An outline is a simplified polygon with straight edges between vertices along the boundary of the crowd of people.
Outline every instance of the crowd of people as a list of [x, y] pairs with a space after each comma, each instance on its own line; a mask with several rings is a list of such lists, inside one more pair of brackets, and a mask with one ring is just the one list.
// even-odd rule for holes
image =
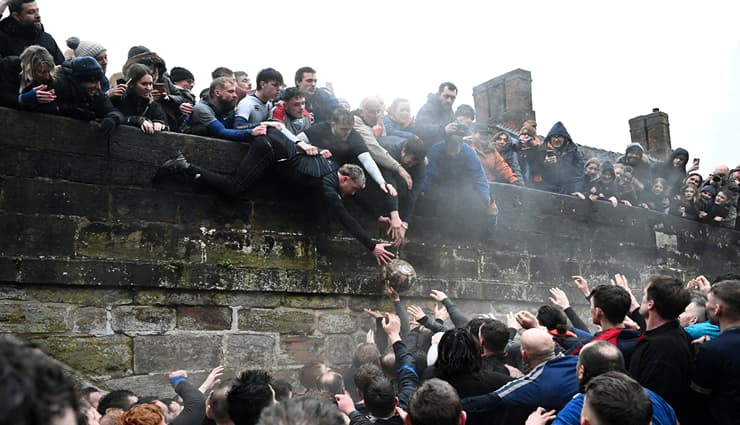
[[393, 302], [394, 312], [364, 309], [375, 322], [343, 368], [318, 361], [305, 364], [298, 372], [299, 387], [272, 377], [266, 370], [249, 369], [227, 379], [222, 366], [216, 366], [197, 388], [182, 369], [168, 375], [174, 394], [143, 396], [122, 388], [109, 391], [74, 384], [62, 367], [30, 345], [12, 337], [0, 337], [0, 424], [34, 425], [59, 424], [100, 425], [348, 425], [583, 424], [603, 425], [736, 424], [740, 413], [740, 282], [738, 275], [718, 276], [712, 284], [702, 275], [685, 283], [667, 274], [648, 277], [641, 295], [634, 295], [626, 278], [616, 274], [610, 283], [591, 288], [582, 276], [572, 276], [574, 283], [590, 304], [590, 321], [597, 330], [594, 334], [571, 306], [564, 290], [552, 287], [550, 300], [535, 312], [518, 311], [499, 321], [490, 314], [468, 315], [443, 292], [434, 289], [429, 295], [435, 302], [432, 316], [417, 305], [406, 305], [394, 289], [386, 286], [386, 294]]
[[[740, 180], [740, 166], [719, 165], [707, 177], [697, 173], [698, 159], [691, 162], [687, 150], [678, 147], [665, 163], [651, 161], [641, 145], [632, 143], [615, 163], [586, 159], [562, 122], [555, 123], [545, 137], [538, 135], [537, 122], [526, 120], [518, 131], [500, 131], [489, 123], [476, 121], [476, 110], [467, 104], [453, 107], [459, 91], [451, 81], [440, 84], [414, 116], [408, 99], [395, 99], [388, 105], [376, 96], [368, 96], [354, 109], [327, 89], [318, 87], [317, 70], [303, 66], [295, 72], [292, 88], [273, 67], [260, 70], [253, 84], [248, 72], [221, 67], [214, 69], [209, 87], [197, 96], [191, 92], [195, 83], [194, 75], [184, 67], [167, 68], [163, 57], [143, 46], [132, 46], [122, 70], [107, 77], [107, 49], [100, 43], [71, 37], [63, 54], [50, 34], [45, 32], [35, 0], [2, 0], [0, 7], [9, 4], [10, 15], [0, 22], [0, 105], [97, 121], [107, 137], [120, 125], [134, 126], [147, 135], [163, 131], [188, 133], [248, 143], [250, 147], [233, 174], [221, 175], [191, 163], [180, 153], [162, 165], [162, 173], [182, 173], [228, 197], [235, 197], [252, 187], [269, 171], [322, 196], [343, 225], [383, 263], [393, 256], [387, 245], [374, 240], [345, 209], [341, 198], [356, 195], [360, 205], [383, 225], [395, 245], [403, 243], [418, 201], [435, 207], [443, 215], [453, 210], [464, 218], [454, 230], [467, 226], [484, 240], [491, 238], [499, 215], [491, 183], [514, 184], [619, 205], [642, 207], [728, 228], [735, 228]], [[365, 185], [368, 174], [372, 182]]]

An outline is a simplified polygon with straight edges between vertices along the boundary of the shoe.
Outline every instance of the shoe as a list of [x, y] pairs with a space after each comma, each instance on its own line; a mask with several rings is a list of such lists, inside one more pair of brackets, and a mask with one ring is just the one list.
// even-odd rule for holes
[[176, 156], [164, 162], [160, 167], [159, 171], [167, 173], [178, 173], [186, 171], [190, 166], [189, 162], [187, 161], [182, 152], [178, 152]]

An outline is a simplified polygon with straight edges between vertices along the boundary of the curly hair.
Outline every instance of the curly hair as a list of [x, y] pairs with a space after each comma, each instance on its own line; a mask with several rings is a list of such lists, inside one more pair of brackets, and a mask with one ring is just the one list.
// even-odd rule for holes
[[133, 407], [122, 415], [120, 419], [120, 425], [161, 425], [164, 419], [164, 417], [159, 406], [153, 403], [143, 403], [145, 404], [140, 404]]

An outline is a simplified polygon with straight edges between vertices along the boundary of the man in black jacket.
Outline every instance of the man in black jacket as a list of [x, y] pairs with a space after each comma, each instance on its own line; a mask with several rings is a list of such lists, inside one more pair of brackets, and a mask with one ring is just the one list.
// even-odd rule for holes
[[686, 422], [683, 416], [691, 402], [689, 396], [690, 373], [693, 359], [693, 353], [690, 340], [681, 327], [677, 319], [679, 315], [691, 301], [689, 293], [681, 281], [673, 277], [656, 275], [649, 278], [640, 304], [640, 314], [646, 319], [646, 331], [644, 337], [639, 338], [629, 366], [629, 372], [641, 385], [659, 394], [674, 408], [681, 423]]
[[10, 15], [0, 22], [0, 57], [11, 56], [19, 56], [25, 48], [31, 45], [39, 45], [47, 49], [52, 55], [56, 64], [60, 66], [64, 61], [64, 56], [53, 37], [45, 32], [41, 20], [38, 6], [34, 0], [12, 0], [9, 5]]

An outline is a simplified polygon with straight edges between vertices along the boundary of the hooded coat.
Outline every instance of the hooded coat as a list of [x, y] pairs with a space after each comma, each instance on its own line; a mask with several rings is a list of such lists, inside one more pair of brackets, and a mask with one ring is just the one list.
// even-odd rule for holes
[[[682, 148], [677, 148], [672, 153], [669, 158], [659, 169], [656, 177], [661, 177], [665, 179], [667, 183], [666, 189], [671, 197], [676, 194], [680, 194], [681, 188], [686, 177], [686, 168], [689, 158], [689, 154], [687, 150]], [[673, 160], [678, 157], [684, 157], [685, 160], [683, 166], [677, 168], [673, 166]]]
[[425, 146], [428, 148], [445, 138], [445, 126], [454, 120], [454, 115], [451, 108], [446, 108], [440, 103], [439, 98], [435, 93], [429, 93], [427, 99], [427, 101], [417, 113], [414, 128], [416, 135], [423, 140]]
[[[556, 122], [547, 135], [544, 142], [534, 154], [532, 175], [540, 174], [543, 180], [536, 184], [536, 188], [562, 194], [570, 194], [582, 190], [584, 176], [583, 171], [585, 164], [583, 155], [578, 147], [573, 141], [566, 128], [561, 122]], [[552, 136], [561, 135], [565, 140], [561, 146], [556, 148], [551, 143]], [[557, 159], [554, 164], [545, 163], [545, 157], [548, 152], [553, 153]]]
[[43, 112], [66, 116], [89, 121], [97, 119], [112, 118], [118, 125], [124, 121], [124, 115], [111, 103], [110, 99], [99, 90], [92, 96], [88, 95], [75, 77], [71, 61], [66, 61], [56, 74], [54, 84], [57, 99], [52, 104], [38, 105], [33, 109]]
[[[631, 165], [633, 169], [633, 178], [638, 180], [642, 185], [644, 187], [648, 187], [652, 184], [654, 171], [652, 166], [646, 157], [643, 147], [636, 143], [632, 143], [626, 147], [625, 154], [617, 160], [617, 163], [627, 165]], [[633, 165], [627, 163], [626, 157], [627, 152], [633, 149], [637, 149], [642, 154], [642, 158], [638, 163]]]
[[22, 25], [11, 15], [0, 21], [0, 57], [13, 56], [19, 56], [28, 46], [35, 45], [39, 45], [47, 49], [54, 59], [55, 65], [61, 65], [64, 61], [64, 56], [53, 37], [44, 31], [43, 26], [39, 27], [32, 25]]

